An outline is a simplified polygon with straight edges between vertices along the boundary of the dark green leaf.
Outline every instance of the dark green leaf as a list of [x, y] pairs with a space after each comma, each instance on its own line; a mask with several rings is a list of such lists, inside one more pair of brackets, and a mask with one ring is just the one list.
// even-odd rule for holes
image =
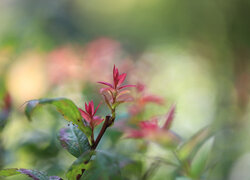
[[82, 118], [77, 106], [70, 100], [65, 98], [54, 98], [50, 99], [44, 99], [34, 100], [28, 101], [28, 102], [25, 109], [25, 113], [29, 120], [31, 119], [32, 112], [38, 107], [41, 105], [50, 104], [55, 106], [58, 112], [60, 112], [64, 117], [67, 121], [72, 122], [72, 123], [77, 125], [80, 130], [85, 133], [88, 138], [91, 136], [91, 128], [87, 125], [86, 121]]
[[[101, 179], [106, 180], [112, 179], [119, 180], [123, 179], [122, 173], [121, 171], [122, 167], [126, 166], [128, 163], [126, 159], [124, 162], [124, 159], [113, 152], [103, 151], [98, 151], [97, 150], [96, 155], [92, 162], [90, 167], [84, 174], [82, 178], [82, 180], [97, 180]], [[138, 171], [140, 170], [138, 169], [137, 169]]]
[[92, 151], [89, 151], [85, 152], [75, 161], [74, 162], [69, 169], [66, 175], [66, 176], [68, 179], [69, 180], [75, 180], [77, 176], [78, 175], [82, 173], [82, 169], [88, 169], [90, 164], [89, 162], [92, 156], [96, 152]]
[[78, 158], [80, 155], [87, 151], [91, 149], [90, 145], [87, 138], [85, 134], [76, 127], [74, 125], [70, 125], [70, 126], [61, 129], [58, 137], [60, 141], [62, 146], [66, 149], [74, 156]]
[[17, 170], [21, 173], [26, 175], [35, 180], [47, 180], [49, 179], [48, 175], [44, 172], [35, 170], [21, 169]]

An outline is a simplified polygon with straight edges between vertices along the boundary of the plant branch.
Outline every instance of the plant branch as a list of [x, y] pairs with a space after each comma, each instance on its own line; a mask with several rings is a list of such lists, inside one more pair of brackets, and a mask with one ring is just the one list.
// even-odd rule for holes
[[95, 142], [92, 147], [93, 150], [96, 149], [96, 148], [98, 145], [106, 130], [112, 123], [111, 124], [112, 120], [112, 117], [110, 116], [106, 116], [104, 123], [101, 130], [100, 131], [97, 137]]
[[[114, 115], [115, 113], [112, 113], [112, 116], [106, 116], [105, 120], [101, 129], [96, 139], [91, 148], [93, 150], [95, 150], [104, 134], [105, 133], [107, 128], [112, 125], [115, 119]], [[80, 180], [81, 177], [85, 171], [85, 169], [82, 169], [82, 173], [77, 175], [76, 179], [79, 180]], [[88, 160], [83, 163], [86, 164], [90, 161]], [[115, 110], [113, 111], [115, 112]]]

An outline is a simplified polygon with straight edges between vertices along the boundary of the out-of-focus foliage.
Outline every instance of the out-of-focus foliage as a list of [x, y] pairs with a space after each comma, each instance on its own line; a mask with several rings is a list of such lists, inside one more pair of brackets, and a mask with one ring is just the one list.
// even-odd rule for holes
[[[130, 74], [129, 81], [133, 84], [140, 82], [146, 84], [147, 88], [136, 96], [134, 103], [121, 106], [117, 115], [117, 122], [107, 131], [98, 148], [105, 150], [120, 158], [112, 164], [117, 171], [112, 175], [105, 169], [110, 158], [97, 159], [92, 166], [106, 173], [105, 178], [112, 177], [117, 178], [121, 174], [128, 179], [137, 179], [141, 177], [152, 179], [185, 179], [175, 167], [179, 162], [171, 152], [166, 152], [162, 146], [147, 141], [124, 139], [122, 127], [137, 128], [138, 123], [156, 116], [160, 127], [164, 124], [165, 116], [171, 104], [176, 104], [176, 112], [171, 131], [178, 133], [182, 138], [183, 146], [182, 156], [188, 156], [197, 139], [191, 136], [210, 123], [213, 137], [203, 142], [193, 159], [192, 163], [188, 162], [190, 179], [205, 178], [200, 176], [202, 171], [207, 179], [247, 179], [250, 175], [248, 168], [250, 160], [249, 156], [250, 144], [248, 140], [250, 124], [250, 105], [249, 101], [250, 81], [250, 4], [248, 0], [197, 1], [149, 0], [142, 1], [134, 0], [108, 0], [104, 2], [99, 0], [85, 1], [33, 0], [1, 0], [0, 5], [0, 130], [0, 167], [8, 168], [13, 167], [46, 171], [50, 175], [65, 177], [65, 169], [75, 160], [73, 156], [62, 149], [57, 138], [59, 129], [67, 124], [53, 108], [45, 106], [34, 113], [34, 121], [28, 122], [23, 113], [24, 103], [32, 99], [63, 97], [71, 99], [82, 109], [84, 102], [93, 99], [95, 104], [101, 100], [96, 81], [106, 81], [110, 76], [110, 70], [114, 63]], [[100, 115], [107, 114], [108, 108], [100, 107]], [[26, 179], [25, 176], [13, 176], [8, 179]], [[211, 137], [201, 136], [201, 139]], [[159, 103], [164, 99], [165, 103]], [[150, 101], [154, 103], [144, 103]]]
[[34, 170], [21, 169], [17, 169], [11, 168], [13, 169], [7, 169], [3, 170], [2, 169], [0, 173], [1, 177], [6, 177], [14, 175], [23, 174], [24, 174], [32, 178], [32, 179], [47, 180], [60, 180], [62, 179], [56, 176], [50, 176], [50, 177], [43, 172]]

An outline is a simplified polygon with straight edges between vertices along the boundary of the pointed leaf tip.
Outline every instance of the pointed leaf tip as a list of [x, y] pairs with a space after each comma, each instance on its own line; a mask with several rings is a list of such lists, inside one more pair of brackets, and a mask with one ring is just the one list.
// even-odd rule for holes
[[163, 124], [163, 129], [170, 129], [171, 126], [174, 119], [175, 112], [176, 106], [174, 105], [172, 105], [166, 117], [166, 121], [164, 125]]
[[207, 126], [205, 127], [199, 131], [188, 140], [181, 146], [179, 148], [177, 152], [181, 160], [190, 160], [190, 162], [198, 151], [202, 144], [204, 144], [208, 138], [210, 138], [212, 135], [211, 130], [209, 126]]

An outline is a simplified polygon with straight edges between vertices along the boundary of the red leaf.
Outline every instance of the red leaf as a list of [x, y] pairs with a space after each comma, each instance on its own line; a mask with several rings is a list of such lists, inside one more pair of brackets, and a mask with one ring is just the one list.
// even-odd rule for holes
[[174, 118], [176, 106], [174, 105], [172, 105], [166, 117], [166, 121], [162, 128], [165, 129], [170, 129], [172, 123]]

